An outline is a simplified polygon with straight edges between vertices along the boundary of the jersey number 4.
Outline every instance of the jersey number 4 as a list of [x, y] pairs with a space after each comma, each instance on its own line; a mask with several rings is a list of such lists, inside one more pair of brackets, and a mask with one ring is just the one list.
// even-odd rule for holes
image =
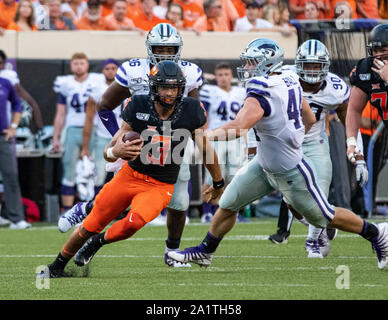
[[[85, 110], [86, 103], [83, 103], [83, 105], [80, 101], [79, 94], [77, 93], [75, 94], [74, 94], [70, 103], [70, 104], [75, 110], [78, 113], [84, 112]], [[87, 94], [83, 94], [84, 98], [87, 98], [88, 96]]]
[[382, 92], [378, 93], [372, 93], [371, 97], [371, 101], [372, 103], [377, 100], [379, 100], [380, 104], [380, 107], [382, 112], [383, 120], [388, 120], [387, 103], [387, 92]]
[[[294, 89], [289, 89], [288, 92], [289, 99], [288, 100], [288, 104], [287, 111], [289, 120], [294, 120], [294, 123], [295, 129], [299, 129], [301, 127], [300, 118], [301, 107], [301, 103], [299, 103], [299, 107], [296, 98]], [[300, 96], [301, 92], [299, 92]]]
[[152, 137], [151, 144], [154, 145], [159, 145], [158, 150], [155, 154], [148, 154], [148, 160], [150, 164], [153, 164], [163, 166], [165, 165], [167, 157], [170, 151], [171, 145], [171, 137], [169, 136], [153, 135]]

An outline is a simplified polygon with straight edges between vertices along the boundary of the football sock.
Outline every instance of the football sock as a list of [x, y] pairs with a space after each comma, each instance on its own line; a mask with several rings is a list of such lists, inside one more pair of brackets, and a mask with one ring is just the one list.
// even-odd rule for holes
[[203, 214], [210, 213], [211, 213], [211, 209], [212, 205], [209, 203], [203, 202], [202, 206], [203, 208]]
[[221, 238], [217, 238], [213, 236], [209, 231], [206, 236], [200, 245], [201, 246], [203, 247], [205, 252], [208, 253], [214, 253], [217, 248], [219, 244], [222, 239], [222, 236]]
[[366, 222], [368, 221], [363, 220], [364, 222], [363, 228], [361, 233], [360, 234], [362, 237], [369, 241], [372, 241], [378, 236], [379, 232], [377, 228], [374, 224], [370, 223]]
[[52, 264], [49, 265], [49, 269], [53, 269], [57, 270], [59, 269], [63, 270], [71, 258], [66, 258], [61, 255], [61, 253], [60, 252]]
[[166, 245], [168, 249], [175, 250], [179, 248], [180, 243], [181, 239], [172, 239], [168, 237], [166, 241]]
[[283, 230], [289, 231], [288, 226], [289, 224], [290, 226], [289, 219], [288, 208], [286, 203], [282, 200], [280, 207], [279, 215], [278, 220], [278, 229]]
[[318, 228], [310, 224], [309, 225], [308, 230], [309, 228], [308, 234], [308, 238], [310, 239], [317, 240], [322, 230], [322, 228]]

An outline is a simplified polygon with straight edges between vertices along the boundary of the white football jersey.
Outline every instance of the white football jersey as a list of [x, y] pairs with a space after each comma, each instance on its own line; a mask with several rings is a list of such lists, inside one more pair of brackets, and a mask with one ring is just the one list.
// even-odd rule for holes
[[241, 108], [244, 102], [246, 96], [245, 89], [241, 87], [236, 86], [232, 86], [230, 91], [228, 92], [222, 89], [216, 85], [209, 85], [207, 84], [202, 87], [200, 91], [200, 99], [204, 106], [207, 111], [208, 117], [208, 128], [211, 129], [217, 128], [234, 119]]
[[[109, 86], [106, 82], [105, 77], [104, 77], [103, 81], [94, 83], [90, 93], [90, 97], [97, 103], [101, 98], [102, 96]], [[113, 137], [112, 136], [106, 128], [102, 122], [99, 116], [97, 116], [96, 125], [96, 133], [98, 137], [101, 137], [105, 139], [110, 139]], [[121, 116], [121, 112], [126, 102], [126, 99], [121, 105], [113, 110], [114, 115], [115, 115], [117, 123], [118, 123], [119, 127], [121, 127], [122, 120]]]
[[[116, 82], [130, 90], [131, 95], [147, 94], [149, 93], [148, 78], [150, 71], [150, 61], [147, 59], [133, 59], [123, 63], [117, 71], [115, 79]], [[186, 79], [186, 85], [184, 93], [186, 97], [191, 90], [198, 89], [202, 84], [202, 70], [195, 64], [190, 62], [179, 60], [178, 64], [181, 68]]]
[[76, 81], [73, 75], [57, 76], [54, 82], [54, 91], [62, 97], [66, 106], [66, 126], [74, 126], [83, 127], [85, 120], [85, 107], [92, 89], [93, 85], [97, 82], [101, 82], [105, 80], [104, 74], [94, 73], [89, 73], [88, 77], [85, 81], [81, 82]]
[[268, 77], [255, 77], [249, 80], [246, 85], [247, 97], [255, 97], [259, 102], [264, 111], [264, 116], [258, 121], [254, 127], [258, 147], [257, 150], [259, 162], [263, 169], [275, 173], [284, 172], [293, 168], [302, 160], [303, 153], [301, 148], [305, 133], [305, 128], [302, 121], [301, 111], [302, 105], [302, 91], [298, 77], [292, 70], [286, 70], [279, 74]]
[[14, 86], [20, 83], [20, 82], [19, 78], [17, 74], [14, 70], [4, 69], [2, 70], [0, 70], [0, 77], [9, 80], [13, 86]]
[[[327, 113], [332, 110], [336, 110], [339, 105], [349, 100], [350, 90], [346, 82], [336, 75], [330, 72], [329, 71], [319, 91], [314, 93], [310, 92], [303, 92], [303, 96], [310, 105], [311, 109], [315, 115], [317, 122], [313, 124], [313, 125], [305, 137], [304, 142], [309, 142], [320, 138], [325, 129], [325, 121]], [[296, 71], [296, 66], [285, 66], [282, 70], [291, 70]]]

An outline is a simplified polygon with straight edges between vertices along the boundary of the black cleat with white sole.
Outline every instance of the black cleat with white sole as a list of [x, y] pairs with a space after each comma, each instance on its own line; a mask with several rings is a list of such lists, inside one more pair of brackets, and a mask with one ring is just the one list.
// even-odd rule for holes
[[88, 239], [85, 243], [78, 251], [74, 257], [74, 261], [76, 265], [81, 267], [87, 265], [91, 260], [96, 253], [103, 245], [103, 244], [100, 240], [100, 234], [96, 234], [98, 235], [94, 235]]

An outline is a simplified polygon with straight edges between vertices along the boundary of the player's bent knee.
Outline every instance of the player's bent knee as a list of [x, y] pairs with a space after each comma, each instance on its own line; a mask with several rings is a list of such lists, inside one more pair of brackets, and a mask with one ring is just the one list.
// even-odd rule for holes
[[147, 222], [138, 214], [134, 212], [129, 212], [129, 214], [124, 218], [120, 220], [115, 223], [108, 229], [106, 234], [106, 238], [108, 242], [113, 242], [122, 240], [126, 239], [130, 237], [143, 227]]
[[233, 211], [234, 212], [239, 210], [240, 209], [235, 206], [239, 206], [238, 201], [237, 193], [233, 192], [228, 192], [228, 187], [222, 195], [219, 201], [219, 207], [225, 210]]

